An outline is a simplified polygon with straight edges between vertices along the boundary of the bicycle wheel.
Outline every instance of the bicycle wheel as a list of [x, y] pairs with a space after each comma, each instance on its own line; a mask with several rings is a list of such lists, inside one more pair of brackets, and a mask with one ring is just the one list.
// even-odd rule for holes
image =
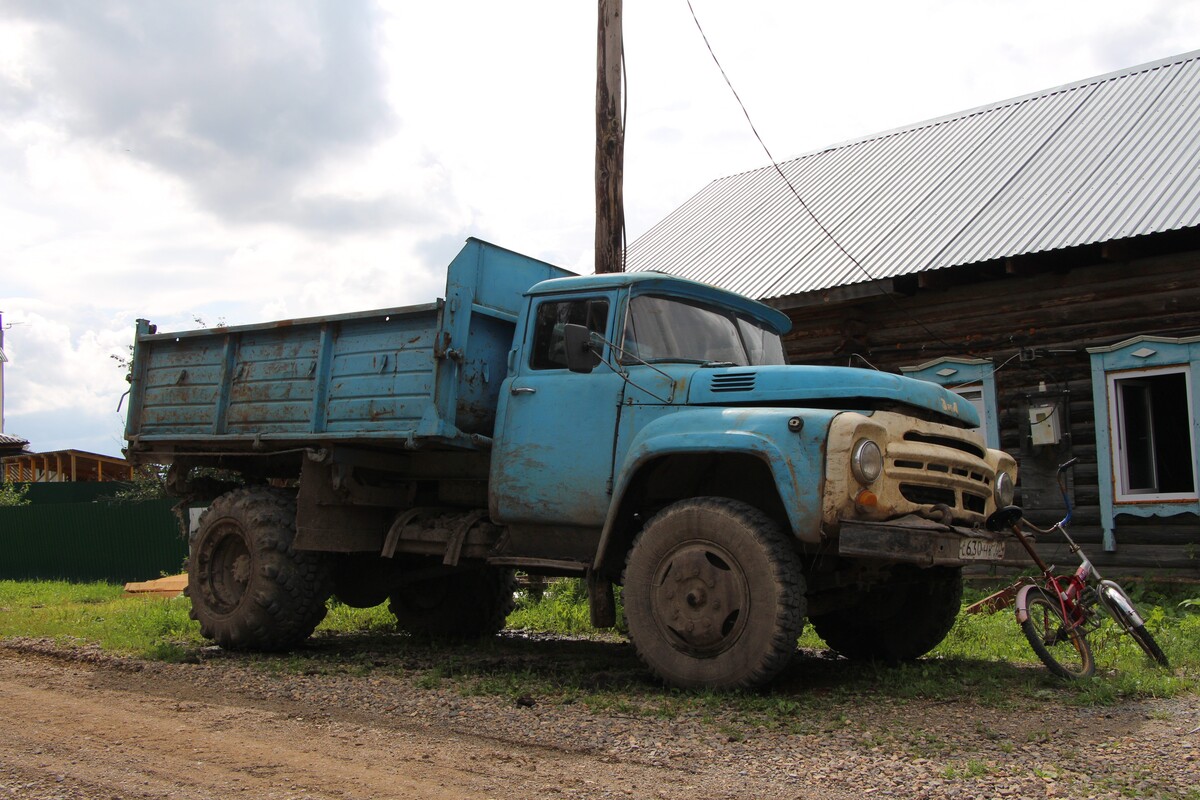
[[1150, 659], [1154, 661], [1159, 665], [1163, 667], [1169, 667], [1168, 659], [1152, 636], [1147, 630], [1144, 625], [1130, 627], [1128, 632]]
[[1070, 628], [1065, 621], [1057, 598], [1036, 586], [1030, 590], [1027, 596], [1027, 618], [1021, 624], [1022, 630], [1035, 653], [1051, 672], [1066, 679], [1076, 679], [1089, 677], [1094, 673], [1095, 665], [1090, 648], [1082, 632], [1077, 628]]
[[1099, 596], [1105, 608], [1117, 624], [1131, 636], [1148, 657], [1159, 665], [1165, 667], [1170, 666], [1166, 656], [1145, 626], [1131, 599], [1118, 585], [1111, 581], [1101, 581]]

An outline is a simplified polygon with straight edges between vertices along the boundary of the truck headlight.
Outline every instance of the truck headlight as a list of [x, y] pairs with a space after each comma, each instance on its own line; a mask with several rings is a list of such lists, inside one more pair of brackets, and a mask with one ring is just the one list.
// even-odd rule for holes
[[1006, 507], [1012, 504], [1015, 494], [1015, 486], [1012, 477], [1006, 472], [999, 472], [997, 475], [994, 488], [994, 498], [998, 509]]
[[881, 450], [878, 444], [869, 439], [862, 439], [856, 443], [852, 452], [851, 461], [852, 472], [857, 480], [864, 485], [869, 485], [879, 478], [883, 467], [883, 459]]

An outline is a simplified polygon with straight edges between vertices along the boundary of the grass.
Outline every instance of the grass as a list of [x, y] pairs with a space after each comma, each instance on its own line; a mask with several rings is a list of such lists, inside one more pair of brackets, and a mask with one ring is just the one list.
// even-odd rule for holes
[[943, 771], [942, 776], [947, 779], [967, 779], [983, 777], [989, 774], [992, 770], [990, 766], [981, 760], [975, 759], [970, 759], [963, 763], [946, 767]]
[[[536, 594], [525, 592], [519, 593], [515, 610], [508, 616], [507, 625], [509, 629], [553, 633], [561, 635], [594, 635], [601, 633], [591, 626], [586, 587], [582, 580], [562, 579], [553, 581], [542, 591]], [[617, 617], [617, 630], [624, 630], [624, 617], [620, 594], [620, 587], [616, 587]]]
[[[396, 634], [387, 606], [359, 610], [331, 601], [329, 613], [308, 645], [288, 655], [245, 656], [247, 662], [272, 671], [364, 675], [382, 671], [401, 674], [421, 688], [452, 689], [466, 695], [537, 696], [547, 703], [582, 703], [597, 710], [670, 719], [705, 713], [706, 708], [728, 713], [728, 695], [678, 692], [656, 686], [620, 635], [593, 630], [588, 622], [586, 595], [578, 581], [553, 581], [539, 599], [522, 594], [508, 622], [509, 634], [482, 642], [434, 645]], [[992, 615], [961, 615], [945, 640], [925, 659], [897, 666], [851, 663], [833, 657], [810, 627], [799, 640], [803, 653], [767, 692], [741, 695], [736, 703], [739, 723], [777, 728], [794, 724], [798, 711], [831, 700], [969, 699], [996, 706], [1045, 703], [1105, 706], [1136, 698], [1165, 697], [1200, 690], [1200, 610], [1180, 606], [1180, 597], [1142, 591], [1138, 599], [1152, 632], [1173, 662], [1170, 671], [1150, 666], [1133, 641], [1107, 625], [1092, 636], [1098, 666], [1096, 678], [1067, 684], [1040, 667], [1008, 611]], [[54, 640], [65, 645], [89, 644], [117, 654], [166, 661], [198, 660], [207, 644], [188, 615], [188, 600], [123, 596], [119, 585], [0, 581], [0, 640], [22, 637]], [[835, 728], [842, 723], [835, 718], [820, 723]]]
[[183, 599], [166, 600], [124, 597], [122, 587], [103, 583], [29, 582], [0, 581], [0, 638], [30, 637], [50, 639], [63, 644], [97, 644], [104, 650], [156, 660], [174, 661], [187, 657], [204, 643], [197, 626], [188, 617], [188, 602]]
[[581, 580], [557, 580], [551, 582], [539, 596], [528, 592], [519, 592], [516, 607], [508, 619], [508, 627], [514, 629], [570, 635], [591, 634], [597, 632], [591, 627], [586, 591]]

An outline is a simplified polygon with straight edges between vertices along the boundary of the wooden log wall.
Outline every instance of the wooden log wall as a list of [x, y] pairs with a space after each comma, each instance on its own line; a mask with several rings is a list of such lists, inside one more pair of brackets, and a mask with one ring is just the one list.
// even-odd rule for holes
[[[1102, 570], [1146, 572], [1200, 579], [1200, 522], [1193, 514], [1145, 519], [1119, 514], [1116, 519], [1117, 551], [1104, 554], [1101, 543], [1095, 425], [1088, 347], [1110, 345], [1142, 334], [1175, 337], [1200, 335], [1200, 241], [1192, 237], [1183, 251], [1131, 256], [1136, 248], [1119, 248], [1125, 258], [1113, 259], [1118, 247], [1092, 247], [1009, 262], [955, 268], [897, 280], [891, 293], [838, 303], [837, 292], [808, 295], [777, 303], [794, 321], [785, 343], [791, 363], [873, 366], [890, 373], [946, 356], [990, 358], [995, 366], [1002, 448], [1019, 459], [1019, 500], [1032, 520], [1044, 527], [1062, 516], [1062, 505], [1054, 481], [1055, 466], [1073, 456], [1080, 458], [1070, 482], [1076, 513], [1072, 532]], [[1058, 446], [1033, 446], [1029, 436], [1028, 407], [1059, 402], [1065, 436]], [[1077, 563], [1060, 541], [1042, 543], [1043, 554], [1063, 566]], [[1010, 549], [1017, 563], [1028, 559], [1015, 545]], [[1141, 244], [1147, 250], [1164, 249], [1159, 241]], [[1178, 247], [1182, 240], [1177, 236], [1166, 243]]]

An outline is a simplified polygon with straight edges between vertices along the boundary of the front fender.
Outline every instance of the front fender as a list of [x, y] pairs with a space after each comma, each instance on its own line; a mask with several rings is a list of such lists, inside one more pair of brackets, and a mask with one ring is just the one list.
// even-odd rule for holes
[[[819, 542], [821, 534], [825, 449], [829, 425], [838, 412], [821, 410], [764, 408], [693, 408], [660, 417], [645, 425], [632, 440], [617, 471], [613, 498], [599, 544], [595, 564], [599, 566], [613, 536], [626, 493], [642, 468], [650, 462], [667, 455], [720, 453], [752, 455], [764, 461], [771, 473], [794, 535], [806, 542]], [[788, 427], [791, 419], [802, 420], [798, 431]]]
[[1100, 580], [1099, 595], [1107, 611], [1121, 627], [1127, 630], [1132, 627], [1140, 627], [1145, 624], [1131, 601], [1121, 587], [1111, 580]]
[[1028, 598], [1030, 593], [1034, 591], [1040, 592], [1041, 588], [1035, 584], [1026, 584], [1019, 589], [1015, 598], [1014, 609], [1015, 614], [1018, 624], [1023, 624], [1029, 619], [1028, 604]]

